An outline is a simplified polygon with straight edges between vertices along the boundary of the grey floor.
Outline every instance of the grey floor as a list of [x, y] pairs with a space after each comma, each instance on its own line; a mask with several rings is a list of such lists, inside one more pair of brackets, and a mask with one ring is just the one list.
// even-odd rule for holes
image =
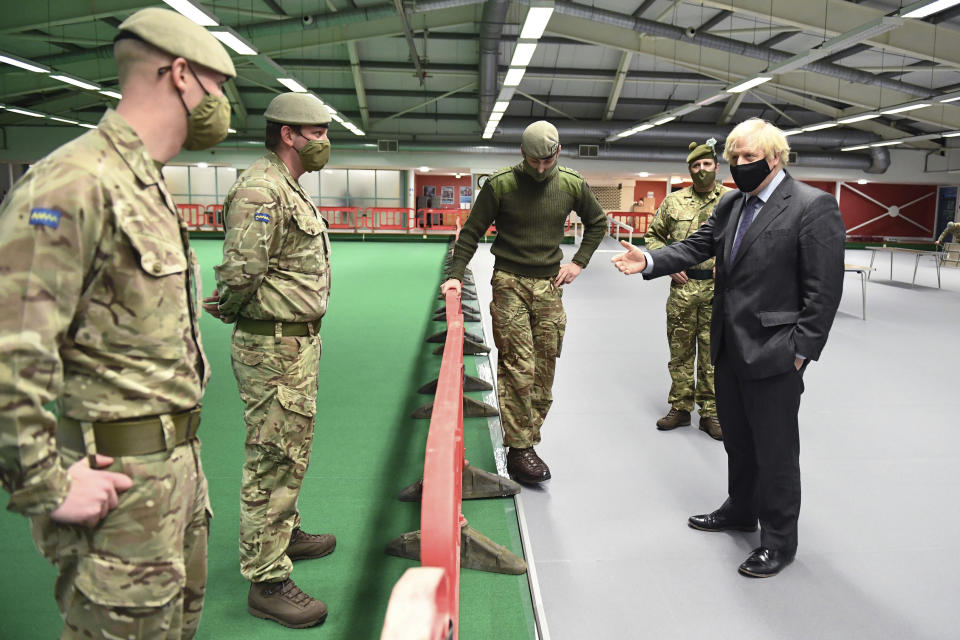
[[[541, 489], [524, 489], [521, 498], [543, 611], [543, 637], [561, 640], [613, 638], [710, 639], [960, 639], [960, 401], [960, 269], [943, 269], [940, 290], [932, 260], [921, 261], [916, 287], [910, 285], [913, 258], [896, 256], [892, 282], [885, 255], [867, 285], [867, 321], [860, 320], [860, 278], [847, 274], [840, 309], [822, 358], [807, 369], [800, 416], [803, 484], [799, 550], [795, 563], [775, 579], [756, 580], [739, 577], [736, 567], [758, 543], [758, 534], [702, 533], [686, 527], [687, 515], [714, 510], [725, 499], [726, 464], [723, 446], [692, 426], [661, 434], [654, 421], [666, 412], [669, 383], [664, 318], [668, 279], [647, 282], [615, 272], [608, 261], [617, 245], [607, 237], [589, 266], [565, 292], [568, 326], [554, 388], [555, 401], [537, 450], [550, 465], [554, 478]], [[488, 245], [482, 245], [471, 265], [477, 282], [487, 341], [491, 344], [488, 311], [492, 262]], [[869, 264], [869, 252], [849, 251], [847, 262]], [[568, 260], [575, 247], [563, 247]]]

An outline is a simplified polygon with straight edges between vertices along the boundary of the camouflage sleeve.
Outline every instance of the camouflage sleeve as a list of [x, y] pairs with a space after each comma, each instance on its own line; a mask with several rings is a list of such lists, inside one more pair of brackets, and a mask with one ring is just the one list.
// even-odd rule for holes
[[258, 181], [252, 181], [237, 188], [227, 203], [225, 215], [226, 231], [223, 249], [223, 263], [215, 267], [216, 279], [220, 297], [219, 308], [222, 316], [229, 321], [235, 321], [246, 304], [255, 294], [268, 270], [271, 247], [276, 237], [282, 211], [282, 201], [270, 184]]
[[608, 222], [605, 213], [594, 195], [584, 180], [581, 186], [580, 202], [576, 206], [577, 214], [584, 223], [585, 229], [580, 248], [571, 260], [581, 267], [586, 267], [592, 255], [599, 245], [608, 230]]
[[644, 236], [644, 242], [647, 249], [653, 250], [661, 248], [665, 246], [669, 243], [670, 231], [669, 225], [670, 219], [669, 213], [670, 207], [670, 199], [666, 198], [658, 208]]
[[47, 514], [63, 502], [69, 489], [69, 479], [61, 465], [55, 442], [56, 416], [43, 406], [56, 399], [62, 387], [63, 367], [59, 349], [69, 329], [81, 296], [85, 276], [92, 263], [102, 224], [100, 192], [93, 178], [76, 169], [67, 170], [37, 167], [19, 181], [0, 208], [0, 304], [4, 311], [0, 316], [0, 482], [11, 495], [8, 509], [27, 515]]

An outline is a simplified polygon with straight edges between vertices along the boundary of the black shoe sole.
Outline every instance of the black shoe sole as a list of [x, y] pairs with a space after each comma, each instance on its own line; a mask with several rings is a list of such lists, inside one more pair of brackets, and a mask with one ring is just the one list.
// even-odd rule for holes
[[713, 439], [718, 441], [722, 441], [723, 439], [722, 435], [718, 437], [710, 433], [708, 429], [701, 427], [699, 427], [699, 431], [700, 430], [708, 435]]
[[289, 628], [299, 629], [312, 627], [323, 623], [327, 617], [326, 613], [318, 619], [298, 624], [289, 623], [267, 613], [258, 610], [248, 606], [248, 612], [253, 616], [258, 618], [272, 621]]
[[753, 578], [767, 578], [774, 577], [779, 574], [782, 568], [777, 572], [761, 574], [748, 571], [741, 567], [738, 568], [738, 573], [746, 577]]
[[701, 531], [710, 532], [738, 531], [747, 532], [754, 532], [758, 529], [756, 525], [750, 526], [746, 525], [740, 526], [734, 526], [719, 528], [710, 528], [698, 526], [689, 521], [688, 522], [688, 526], [693, 529]]
[[551, 479], [551, 475], [549, 473], [544, 477], [540, 478], [536, 478], [525, 476], [511, 472], [508, 468], [508, 475], [514, 480], [522, 484], [533, 485], [539, 484], [547, 481]]
[[659, 424], [656, 425], [658, 431], [667, 431], [682, 427], [690, 426], [692, 422], [688, 422], [680, 424], [669, 426], [662, 426]]

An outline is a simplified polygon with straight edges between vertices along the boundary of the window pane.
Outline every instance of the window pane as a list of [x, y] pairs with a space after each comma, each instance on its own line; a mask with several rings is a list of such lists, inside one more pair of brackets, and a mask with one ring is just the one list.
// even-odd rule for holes
[[[349, 170], [349, 194], [352, 206], [372, 206], [372, 202], [375, 197], [375, 176], [376, 172], [373, 170], [358, 170]], [[354, 199], [359, 200], [354, 205], [353, 201]]]
[[233, 167], [216, 167], [217, 183], [217, 200], [222, 203], [237, 177], [237, 169]]
[[190, 174], [190, 186], [191, 196], [215, 196], [216, 192], [215, 179], [216, 173], [216, 169], [212, 167], [201, 168], [199, 167], [188, 167]]
[[[400, 198], [401, 193], [400, 188], [400, 171], [377, 170], [376, 174], [377, 188], [377, 195], [378, 199], [391, 199]], [[384, 205], [388, 207], [394, 205]]]
[[304, 173], [300, 178], [299, 181], [301, 185], [310, 197], [315, 200], [319, 197], [320, 183], [320, 172], [313, 171]]
[[342, 206], [347, 204], [347, 170], [327, 169], [320, 174], [320, 204], [324, 206]]
[[172, 194], [183, 196], [177, 202], [188, 202], [186, 197], [189, 193], [188, 182], [188, 168], [183, 166], [165, 166], [162, 171], [167, 187]]

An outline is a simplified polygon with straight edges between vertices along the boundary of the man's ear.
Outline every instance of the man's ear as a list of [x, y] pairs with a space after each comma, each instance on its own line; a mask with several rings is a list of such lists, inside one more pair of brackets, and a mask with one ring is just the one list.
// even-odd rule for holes
[[175, 86], [179, 91], [184, 92], [187, 90], [187, 85], [188, 81], [187, 76], [189, 73], [188, 63], [183, 57], [177, 57], [170, 63], [170, 74], [173, 80]]
[[296, 133], [291, 125], [282, 125], [280, 133], [280, 137], [282, 142], [283, 142], [292, 148], [294, 145], [293, 141], [296, 135]]

